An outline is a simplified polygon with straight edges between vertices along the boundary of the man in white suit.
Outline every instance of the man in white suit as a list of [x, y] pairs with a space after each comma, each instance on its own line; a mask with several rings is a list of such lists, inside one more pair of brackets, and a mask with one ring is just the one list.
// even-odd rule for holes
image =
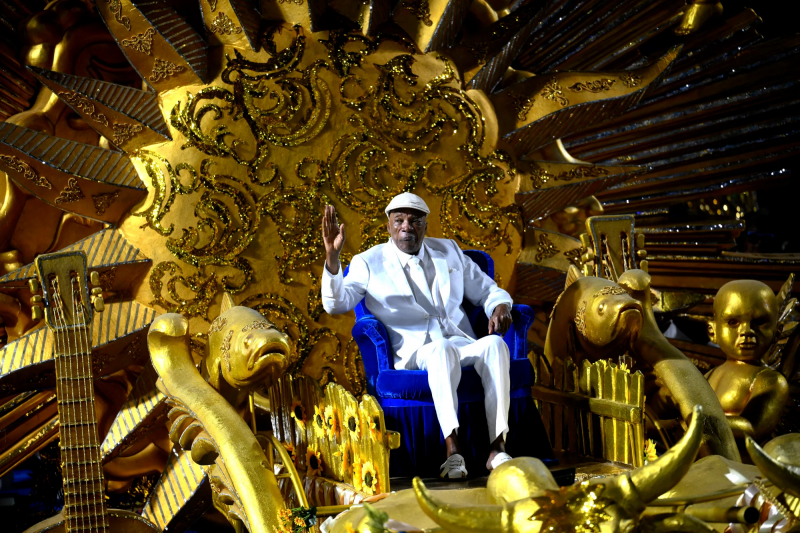
[[[386, 208], [390, 240], [353, 257], [347, 278], [343, 278], [339, 257], [345, 240], [345, 226], [338, 224], [334, 207], [326, 206], [322, 227], [326, 253], [321, 290], [323, 308], [330, 314], [348, 313], [365, 297], [367, 307], [387, 329], [394, 354], [395, 369], [426, 369], [439, 424], [447, 444], [447, 459], [441, 468], [440, 476], [447, 479], [465, 478], [467, 473], [458, 443], [457, 389], [461, 376], [461, 367], [474, 366], [481, 378], [485, 394], [486, 417], [492, 444], [486, 467], [490, 470], [511, 458], [505, 452], [505, 440], [510, 399], [509, 350], [502, 338], [491, 333], [505, 334], [511, 324], [512, 299], [450, 240], [425, 237], [429, 210], [423, 199], [411, 193], [402, 193], [394, 198]], [[465, 297], [475, 305], [482, 306], [489, 318], [489, 335], [478, 340], [461, 305]]]

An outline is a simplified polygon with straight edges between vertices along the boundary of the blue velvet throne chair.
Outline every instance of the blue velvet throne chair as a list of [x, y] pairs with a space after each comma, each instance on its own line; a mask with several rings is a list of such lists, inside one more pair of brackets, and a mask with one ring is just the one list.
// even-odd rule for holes
[[[356, 321], [352, 333], [361, 353], [366, 374], [367, 392], [375, 397], [383, 408], [387, 429], [401, 432], [402, 446], [390, 454], [390, 475], [395, 476], [436, 476], [446, 456], [444, 437], [438, 423], [426, 372], [422, 370], [395, 370], [391, 346], [386, 329], [367, 308], [363, 300], [355, 307]], [[510, 351], [511, 399], [509, 413], [509, 432], [507, 436], [507, 451], [513, 456], [524, 455], [538, 457], [546, 462], [553, 457], [546, 433], [530, 393], [533, 382], [533, 369], [527, 357], [527, 333], [534, 320], [533, 310], [528, 305], [514, 305], [512, 309], [513, 324], [504, 337]], [[484, 393], [479, 374], [471, 367], [462, 368], [462, 376], [457, 392], [459, 404], [459, 439], [470, 475], [487, 475], [485, 464], [490, 444], [484, 405]], [[463, 300], [463, 306], [478, 338], [485, 336], [488, 330], [488, 318], [482, 308], [473, 306], [468, 300]], [[478, 250], [466, 250], [465, 254], [476, 263], [483, 272], [494, 279], [494, 265], [490, 255]]]

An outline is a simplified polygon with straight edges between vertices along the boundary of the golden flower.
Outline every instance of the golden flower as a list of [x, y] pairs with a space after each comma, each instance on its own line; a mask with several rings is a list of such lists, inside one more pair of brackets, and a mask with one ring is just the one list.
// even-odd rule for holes
[[326, 425], [324, 419], [324, 410], [321, 406], [315, 405], [315, 412], [313, 420], [313, 424], [315, 432], [321, 437], [324, 437], [326, 432]]
[[355, 405], [348, 405], [345, 412], [344, 425], [350, 433], [351, 438], [358, 440], [361, 434], [361, 429], [360, 418]]
[[324, 410], [324, 419], [329, 439], [339, 438], [341, 430], [341, 423], [340, 423], [338, 410], [331, 405], [327, 405]]
[[656, 450], [655, 442], [651, 439], [647, 439], [646, 443], [644, 448], [645, 462], [648, 463], [655, 461], [658, 457]]
[[304, 520], [300, 517], [296, 517], [294, 520], [294, 524], [301, 527], [306, 527], [306, 524]]
[[378, 485], [377, 472], [371, 461], [368, 461], [362, 465], [361, 474], [362, 486], [361, 490], [369, 495], [376, 494], [378, 491]]
[[308, 445], [306, 453], [306, 475], [310, 477], [321, 474], [322, 470], [322, 461], [320, 452], [310, 445]]
[[341, 471], [341, 475], [343, 479], [348, 474], [352, 470], [353, 466], [353, 454], [352, 449], [349, 443], [344, 444], [339, 446], [339, 450], [333, 454], [336, 457], [341, 457], [342, 462]]
[[355, 529], [353, 527], [352, 523], [348, 521], [345, 525], [346, 533], [355, 533]]
[[307, 421], [304, 407], [302, 405], [298, 400], [294, 400], [292, 404], [290, 414], [291, 418], [295, 419], [297, 425], [301, 430], [305, 430], [305, 425]]

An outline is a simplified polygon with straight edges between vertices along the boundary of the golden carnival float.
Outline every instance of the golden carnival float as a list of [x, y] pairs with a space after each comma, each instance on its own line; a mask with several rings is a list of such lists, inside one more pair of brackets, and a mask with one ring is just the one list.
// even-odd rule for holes
[[[0, 504], [3, 532], [109, 531], [299, 533], [470, 532], [800, 532], [800, 333], [794, 277], [800, 254], [758, 245], [770, 227], [757, 201], [762, 191], [792, 191], [790, 169], [798, 150], [800, 40], [795, 35], [762, 36], [758, 10], [707, 0], [1, 0], [0, 10]], [[451, 442], [440, 429], [425, 371], [396, 369], [393, 341], [369, 297], [343, 315], [326, 313], [332, 242], [346, 275], [368, 249], [394, 240], [387, 205], [404, 192], [418, 195], [428, 236], [452, 244], [469, 267], [514, 298], [504, 342], [511, 361], [506, 461], [486, 463], [485, 388], [477, 371], [465, 368], [457, 392], [460, 443], [471, 475], [464, 482], [437, 478], [435, 470]], [[463, 312], [479, 338], [498, 329], [494, 316], [464, 289]]]

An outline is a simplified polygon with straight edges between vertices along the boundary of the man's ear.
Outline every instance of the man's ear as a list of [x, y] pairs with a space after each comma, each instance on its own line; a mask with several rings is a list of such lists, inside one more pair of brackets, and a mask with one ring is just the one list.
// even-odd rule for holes
[[716, 324], [713, 318], [710, 320], [708, 320], [707, 325], [707, 331], [710, 341], [716, 344]]

